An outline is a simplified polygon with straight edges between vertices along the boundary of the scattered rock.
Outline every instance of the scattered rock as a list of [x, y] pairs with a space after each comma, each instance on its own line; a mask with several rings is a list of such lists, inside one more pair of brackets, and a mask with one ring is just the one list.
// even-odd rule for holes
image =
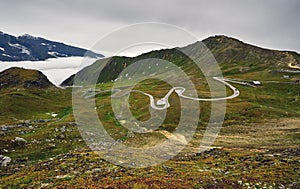
[[128, 138], [134, 138], [135, 136], [135, 135], [132, 131], [128, 131], [127, 135], [125, 136]]
[[57, 146], [56, 145], [51, 143], [50, 145], [49, 143], [49, 149], [53, 149]]
[[5, 167], [6, 166], [11, 162], [11, 158], [6, 156], [0, 155], [0, 163], [1, 167]]
[[68, 125], [73, 126], [78, 126], [81, 125], [75, 122], [68, 122]]
[[66, 130], [66, 126], [62, 126], [60, 129], [60, 130], [63, 134]]
[[94, 172], [101, 172], [103, 170], [100, 168], [95, 168], [91, 171]]
[[16, 137], [13, 141], [14, 142], [23, 143], [27, 143], [27, 140], [24, 139], [20, 137]]
[[126, 120], [119, 120], [120, 124], [124, 125], [126, 122]]
[[49, 186], [49, 183], [41, 183], [41, 188], [44, 188]]
[[9, 129], [9, 127], [5, 125], [4, 126], [0, 126], [0, 131], [8, 131]]
[[50, 119], [39, 119], [37, 120], [32, 120], [32, 123], [44, 123], [49, 122], [52, 120]]
[[54, 113], [52, 113], [51, 116], [54, 117], [58, 116], [58, 114]]
[[162, 165], [162, 166], [168, 174], [172, 172], [174, 169], [171, 167], [164, 165]]
[[55, 178], [59, 179], [70, 178], [72, 177], [69, 175], [57, 175]]

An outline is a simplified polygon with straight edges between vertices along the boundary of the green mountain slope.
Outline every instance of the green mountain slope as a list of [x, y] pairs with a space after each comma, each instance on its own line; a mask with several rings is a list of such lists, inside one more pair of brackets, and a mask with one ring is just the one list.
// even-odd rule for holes
[[6, 122], [10, 120], [23, 119], [33, 119], [46, 118], [50, 116], [45, 113], [50, 113], [60, 111], [65, 108], [71, 104], [69, 92], [58, 88], [53, 85], [47, 78], [47, 77], [40, 72], [36, 70], [32, 70], [20, 68], [10, 68], [0, 73], [0, 82], [1, 86], [0, 91], [0, 123]]
[[[203, 40], [202, 42], [208, 47], [216, 59], [225, 75], [244, 73], [248, 73], [260, 71], [261, 72], [283, 69], [289, 69], [288, 64], [290, 63], [295, 64], [299, 64], [300, 60], [300, 55], [295, 52], [271, 50], [258, 47], [244, 43], [236, 39], [223, 36], [214, 36]], [[169, 61], [179, 66], [182, 66], [188, 68], [187, 62], [191, 61], [182, 53], [175, 49], [162, 50], [152, 51], [133, 58], [123, 57], [115, 57], [98, 60], [93, 64], [85, 68], [78, 72], [78, 76], [84, 76], [80, 79], [85, 80], [84, 75], [92, 76], [98, 73], [102, 65], [106, 64], [99, 76], [98, 83], [110, 81], [116, 79], [123, 69], [129, 65], [139, 60], [150, 58], [156, 58]], [[62, 86], [72, 85], [74, 77], [74, 75], [66, 79], [62, 84]], [[184, 51], [189, 48], [191, 49], [195, 46], [199, 45], [198, 42], [179, 49]]]

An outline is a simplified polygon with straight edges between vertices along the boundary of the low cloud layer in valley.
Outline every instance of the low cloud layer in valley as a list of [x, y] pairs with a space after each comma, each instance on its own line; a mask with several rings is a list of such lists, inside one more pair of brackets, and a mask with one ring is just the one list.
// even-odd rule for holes
[[29, 61], [7, 62], [0, 62], [0, 71], [2, 71], [11, 67], [21, 67], [29, 69], [35, 69], [39, 70], [48, 77], [49, 80], [56, 85], [59, 86], [63, 80], [64, 80], [84, 67], [89, 65], [93, 63], [96, 59], [91, 59], [79, 57], [70, 57], [66, 58], [55, 58], [49, 59], [45, 61]]

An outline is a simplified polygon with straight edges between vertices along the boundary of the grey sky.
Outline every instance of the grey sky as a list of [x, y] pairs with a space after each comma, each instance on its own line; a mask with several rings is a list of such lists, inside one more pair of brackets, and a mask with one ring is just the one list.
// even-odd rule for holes
[[0, 0], [0, 31], [16, 35], [20, 35], [26, 33], [64, 42], [68, 44], [89, 48], [99, 39], [110, 32], [120, 27], [139, 22], [147, 22], [152, 21], [173, 24], [186, 29], [196, 35], [200, 40], [212, 35], [221, 34], [237, 38], [245, 42], [269, 48], [291, 50], [300, 52], [300, 26], [299, 22], [300, 14], [300, 0], [207, 0], [203, 1], [195, 0], [153, 0], [149, 1], [137, 0], [53, 0], [49, 1], [27, 0]]

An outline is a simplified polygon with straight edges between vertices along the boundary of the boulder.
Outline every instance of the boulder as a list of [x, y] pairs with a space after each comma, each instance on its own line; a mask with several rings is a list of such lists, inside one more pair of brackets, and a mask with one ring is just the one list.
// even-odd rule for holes
[[19, 137], [17, 137], [12, 141], [20, 143], [26, 143], [28, 142], [24, 139]]
[[6, 156], [0, 155], [0, 166], [3, 167], [7, 166], [11, 161], [11, 158]]

